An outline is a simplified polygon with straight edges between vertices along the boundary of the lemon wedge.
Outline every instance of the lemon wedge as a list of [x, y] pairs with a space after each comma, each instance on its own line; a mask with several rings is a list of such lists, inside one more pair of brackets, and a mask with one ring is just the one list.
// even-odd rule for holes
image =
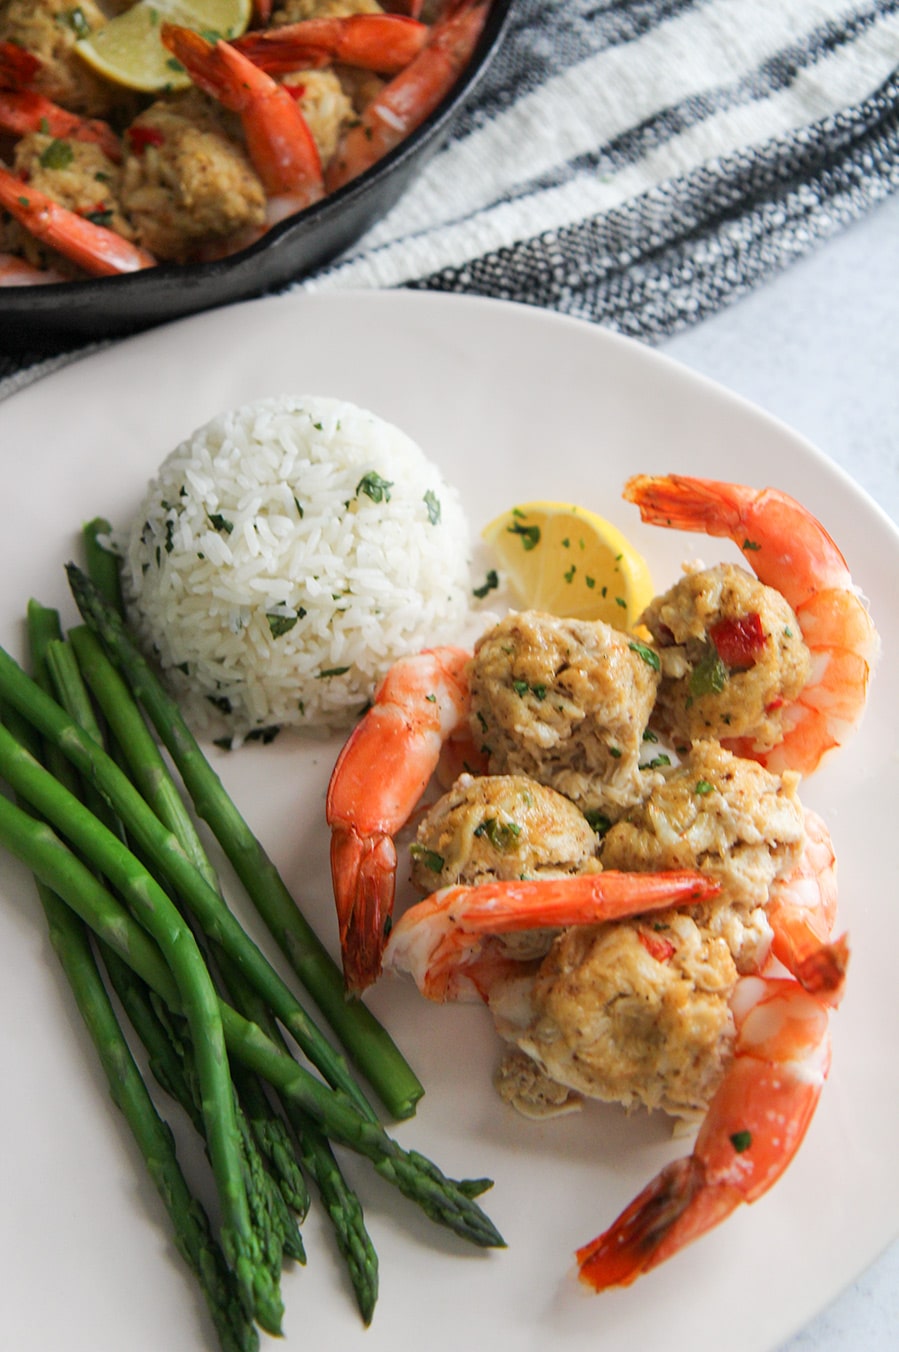
[[526, 608], [545, 611], [559, 616], [589, 620], [601, 620], [624, 632], [633, 629], [642, 611], [654, 595], [651, 578], [646, 562], [616, 527], [594, 513], [575, 505], [546, 501], [536, 501], [515, 506], [490, 522], [481, 532], [513, 590]]
[[190, 86], [190, 80], [182, 65], [162, 44], [159, 35], [163, 22], [172, 22], [202, 33], [208, 37], [234, 38], [244, 33], [250, 21], [252, 0], [138, 0], [137, 4], [112, 19], [75, 45], [77, 53], [94, 71], [112, 82], [140, 92], [152, 93], [183, 89]]

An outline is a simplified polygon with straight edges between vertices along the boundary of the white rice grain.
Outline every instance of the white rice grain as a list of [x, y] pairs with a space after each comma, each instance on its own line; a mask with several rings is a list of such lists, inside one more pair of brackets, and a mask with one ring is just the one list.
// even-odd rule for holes
[[458, 641], [465, 628], [471, 595], [468, 528], [457, 493], [409, 437], [374, 414], [337, 399], [286, 396], [259, 401], [220, 415], [179, 445], [162, 464], [126, 537], [117, 542], [124, 557], [124, 583], [130, 618], [146, 651], [152, 652], [198, 733], [225, 734], [234, 742], [284, 726], [322, 731], [346, 726], [371, 697], [379, 680], [396, 658], [429, 645]]

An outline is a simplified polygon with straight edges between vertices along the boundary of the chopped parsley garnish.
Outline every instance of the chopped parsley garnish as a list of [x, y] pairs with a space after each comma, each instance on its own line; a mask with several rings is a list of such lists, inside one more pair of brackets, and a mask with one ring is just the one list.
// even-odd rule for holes
[[745, 551], [759, 551], [761, 547], [760, 543], [751, 540], [747, 538], [743, 542], [741, 548]]
[[71, 165], [74, 159], [74, 149], [68, 141], [57, 138], [50, 142], [40, 154], [39, 159], [41, 167], [53, 170], [59, 170], [67, 168]]
[[207, 513], [208, 518], [215, 529], [230, 535], [234, 529], [234, 523], [229, 520], [219, 513]]
[[570, 584], [573, 580], [576, 572], [576, 567], [573, 565], [563, 574], [565, 582]]
[[356, 496], [363, 494], [370, 498], [375, 503], [387, 502], [391, 500], [390, 490], [394, 486], [392, 481], [388, 481], [373, 471], [362, 477], [356, 487]]
[[340, 666], [335, 668], [324, 669], [318, 674], [317, 679], [323, 679], [340, 676], [347, 673], [350, 669], [350, 666]]
[[113, 211], [110, 207], [85, 213], [85, 219], [96, 225], [109, 227], [113, 217]]
[[658, 653], [647, 645], [636, 640], [629, 641], [629, 649], [634, 652], [655, 671], [660, 671], [660, 659]]
[[410, 853], [412, 857], [421, 861], [425, 867], [436, 874], [440, 873], [444, 866], [444, 858], [440, 854], [414, 842], [410, 847]]
[[513, 822], [498, 822], [493, 818], [487, 818], [482, 821], [473, 833], [475, 837], [486, 837], [497, 850], [504, 851], [512, 848], [521, 832], [521, 826]]
[[514, 521], [513, 524], [507, 527], [507, 533], [517, 535], [521, 540], [524, 550], [528, 552], [534, 549], [539, 543], [541, 536], [540, 526], [536, 525], [527, 526]]
[[266, 615], [271, 633], [273, 638], [278, 638], [290, 631], [296, 625], [300, 614], [288, 615], [284, 615], [268, 613]]
[[499, 586], [499, 578], [496, 570], [491, 569], [487, 572], [484, 584], [473, 589], [473, 594], [476, 598], [481, 599], [485, 598], [491, 590], [496, 590]]
[[660, 753], [655, 757], [645, 763], [640, 765], [641, 770], [661, 768], [666, 767], [671, 765], [671, 759], [666, 753]]
[[749, 1148], [752, 1142], [751, 1132], [748, 1130], [741, 1130], [734, 1133], [730, 1136], [731, 1143], [737, 1153], [743, 1153]]
[[533, 694], [537, 700], [542, 702], [547, 697], [547, 688], [545, 684], [540, 683], [532, 685], [521, 679], [512, 681], [513, 688], [518, 695], [522, 698], [529, 693]]
[[728, 679], [727, 669], [720, 657], [714, 645], [710, 643], [703, 657], [692, 671], [689, 682], [690, 697], [697, 698], [713, 693], [719, 693], [724, 689]]
[[600, 836], [604, 835], [610, 828], [612, 823], [609, 817], [597, 809], [588, 809], [584, 814], [585, 819], [593, 830]]
[[693, 791], [700, 796], [706, 796], [714, 791], [714, 787], [708, 780], [701, 779], [697, 781]]
[[439, 500], [435, 494], [429, 489], [424, 495], [424, 500], [427, 510], [430, 524], [435, 525], [439, 523], [441, 518], [441, 505]]

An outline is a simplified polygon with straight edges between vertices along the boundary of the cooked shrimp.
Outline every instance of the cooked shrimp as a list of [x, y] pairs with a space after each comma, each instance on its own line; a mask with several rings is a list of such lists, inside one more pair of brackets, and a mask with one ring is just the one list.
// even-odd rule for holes
[[772, 886], [766, 912], [773, 931], [772, 952], [805, 989], [830, 1005], [836, 1005], [842, 997], [848, 960], [848, 942], [845, 934], [836, 940], [831, 939], [837, 908], [836, 860], [830, 833], [818, 814], [806, 807], [804, 816], [805, 838], [803, 850], [795, 866]]
[[865, 604], [853, 582], [845, 559], [821, 523], [797, 501], [782, 492], [678, 475], [658, 476], [637, 475], [628, 481], [623, 497], [639, 507], [644, 522], [729, 538], [739, 547], [759, 580], [780, 592], [795, 613], [812, 659], [812, 676], [783, 713], [783, 737], [773, 749], [759, 749], [751, 737], [722, 741], [725, 746], [774, 770], [793, 769], [808, 775], [828, 751], [843, 744], [862, 716], [869, 677], [880, 643]]
[[100, 119], [83, 118], [66, 110], [39, 93], [28, 90], [0, 90], [0, 130], [20, 136], [33, 131], [41, 131], [57, 138], [70, 138], [98, 144], [107, 156], [116, 162], [122, 160], [122, 147], [119, 138], [109, 125]]
[[110, 275], [135, 271], [155, 265], [154, 256], [127, 241], [120, 235], [65, 208], [46, 194], [27, 184], [0, 165], [0, 205], [34, 237], [93, 275]]
[[314, 67], [335, 61], [389, 76], [398, 75], [419, 53], [427, 41], [428, 27], [416, 20], [399, 14], [356, 14], [311, 19], [263, 31], [252, 31], [235, 40], [233, 45], [261, 69], [272, 75], [282, 74], [304, 67]]
[[793, 980], [768, 980], [755, 976], [742, 979], [731, 999], [737, 1030], [733, 1062], [712, 1101], [691, 1154], [665, 1167], [602, 1235], [577, 1250], [580, 1280], [598, 1292], [615, 1285], [627, 1285], [724, 1220], [742, 1202], [754, 1202], [772, 1187], [794, 1157], [815, 1111], [831, 1063], [827, 1009]]
[[68, 280], [63, 274], [50, 269], [38, 268], [16, 255], [0, 251], [0, 287], [11, 286], [23, 286], [62, 282]]
[[333, 191], [356, 177], [379, 160], [423, 122], [454, 84], [470, 57], [483, 29], [489, 9], [489, 0], [455, 0], [430, 30], [427, 42], [418, 56], [399, 74], [392, 79], [366, 108], [358, 122], [347, 130], [326, 174], [327, 191]]
[[377, 978], [393, 910], [397, 856], [392, 837], [408, 819], [438, 764], [443, 743], [464, 724], [468, 713], [467, 651], [443, 646], [394, 663], [375, 695], [374, 703], [345, 744], [332, 773], [327, 796], [327, 820], [331, 830], [331, 868], [345, 978], [348, 989], [359, 992]]
[[248, 153], [267, 194], [267, 226], [318, 201], [323, 194], [321, 163], [317, 147], [295, 99], [280, 85], [227, 42], [218, 39], [214, 44], [192, 31], [166, 22], [160, 31], [163, 42], [184, 65], [196, 85], [240, 117]]
[[521, 975], [523, 962], [491, 944], [495, 937], [539, 929], [596, 924], [679, 905], [693, 904], [716, 896], [720, 884], [693, 870], [675, 870], [657, 874], [610, 871], [530, 880], [504, 880], [446, 887], [409, 908], [392, 928], [384, 959], [387, 968], [410, 973], [424, 996], [439, 1002], [475, 995], [488, 1001], [499, 976]]

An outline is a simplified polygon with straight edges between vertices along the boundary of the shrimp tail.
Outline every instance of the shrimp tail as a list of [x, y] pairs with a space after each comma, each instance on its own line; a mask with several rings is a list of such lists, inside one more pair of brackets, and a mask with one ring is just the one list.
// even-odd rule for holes
[[739, 1204], [755, 1202], [773, 1186], [794, 1158], [814, 1114], [830, 1064], [828, 1009], [793, 981], [745, 977], [735, 997], [734, 1012], [738, 1028], [734, 1059], [711, 1102], [691, 1155], [668, 1164], [603, 1233], [577, 1251], [580, 1278], [596, 1291], [628, 1284], [722, 1222]]
[[348, 993], [358, 995], [380, 975], [384, 948], [390, 931], [394, 902], [397, 856], [393, 841], [389, 835], [381, 834], [362, 836], [350, 826], [334, 828], [331, 840], [330, 855], [345, 984]]
[[838, 940], [820, 945], [805, 957], [789, 968], [805, 990], [832, 1005], [838, 1003], [843, 994], [849, 959], [848, 936], [843, 935]]
[[736, 1191], [726, 1185], [709, 1188], [704, 1163], [693, 1155], [675, 1160], [664, 1168], [627, 1207], [608, 1230], [576, 1251], [580, 1281], [598, 1293], [612, 1286], [628, 1286], [672, 1253], [725, 1219], [742, 1200]]
[[156, 265], [153, 256], [112, 231], [68, 210], [47, 195], [24, 183], [0, 165], [0, 205], [37, 239], [94, 275], [112, 275], [134, 271]]

